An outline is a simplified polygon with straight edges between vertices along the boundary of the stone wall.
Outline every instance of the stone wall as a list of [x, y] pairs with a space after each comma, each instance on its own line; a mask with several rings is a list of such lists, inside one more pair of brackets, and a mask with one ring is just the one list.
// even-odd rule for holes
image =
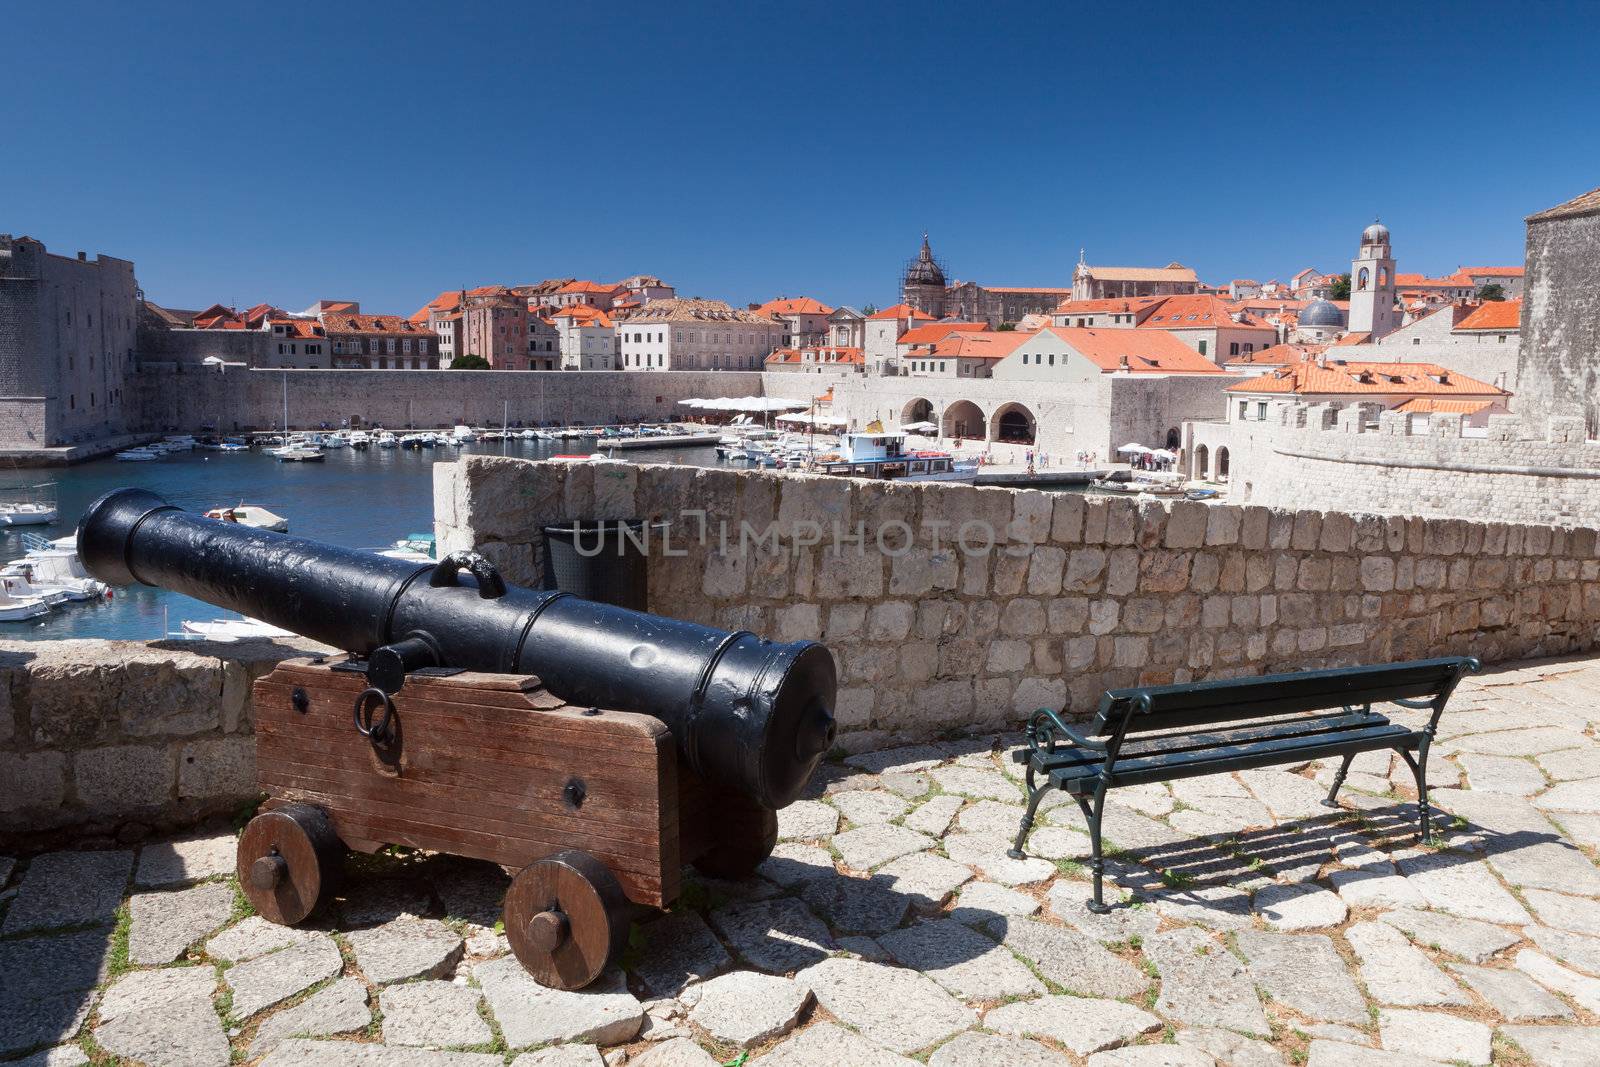
[[190, 824], [211, 815], [230, 813], [257, 799], [250, 699], [252, 682], [283, 658], [307, 654], [314, 646], [265, 641], [230, 644], [71, 641], [0, 641], [0, 850], [66, 832], [134, 837], [146, 831]]
[[1266, 420], [1187, 424], [1183, 453], [1190, 475], [1197, 478], [1201, 445], [1212, 458], [1207, 467], [1214, 475], [1218, 450], [1228, 450], [1228, 502], [1286, 506], [1292, 504], [1338, 510], [1600, 527], [1600, 441], [1586, 440], [1581, 417], [1550, 418], [1535, 436], [1518, 416], [1490, 416], [1487, 429], [1465, 437], [1461, 415], [1414, 416], [1369, 405], [1344, 407], [1275, 402]]
[[347, 419], [394, 428], [451, 426], [463, 422], [475, 425], [498, 425], [501, 421], [585, 423], [683, 418], [689, 411], [676, 403], [686, 398], [761, 395], [759, 372], [582, 372], [247, 369], [238, 366], [202, 368], [179, 364], [144, 364], [131, 385], [143, 421], [135, 429], [197, 431], [210, 424], [225, 432], [281, 425], [287, 381], [289, 420], [293, 427], [338, 426]]
[[1516, 410], [1538, 423], [1549, 415], [1582, 414], [1588, 436], [1600, 436], [1600, 195], [1592, 192], [1569, 203], [1527, 219], [1526, 264], [1527, 297], [1523, 311]]
[[[839, 724], [862, 745], [886, 732], [916, 736], [956, 727], [1017, 722], [1043, 704], [1085, 712], [1111, 687], [1466, 653], [1491, 661], [1580, 650], [1600, 644], [1600, 570], [1594, 530], [1179, 502], [1142, 503], [1118, 497], [612, 463], [566, 465], [476, 456], [434, 468], [436, 514], [442, 551], [477, 545], [515, 582], [536, 582], [541, 564], [540, 526], [577, 517], [667, 519], [675, 536], [651, 541], [650, 606], [657, 612], [784, 639], [821, 638], [840, 666]], [[862, 545], [833, 539], [834, 524]], [[740, 540], [741, 522], [762, 538]]]

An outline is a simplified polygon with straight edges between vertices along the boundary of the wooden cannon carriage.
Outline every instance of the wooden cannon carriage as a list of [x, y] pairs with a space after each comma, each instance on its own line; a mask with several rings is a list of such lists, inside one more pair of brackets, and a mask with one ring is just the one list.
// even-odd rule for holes
[[541, 983], [566, 990], [594, 981], [623, 947], [635, 907], [666, 908], [679, 895], [681, 866], [688, 862], [714, 877], [741, 877], [767, 857], [776, 842], [776, 813], [737, 791], [710, 787], [682, 765], [668, 727], [649, 715], [569, 705], [544, 689], [537, 677], [433, 668], [412, 672], [388, 706], [369, 691], [364, 662], [340, 657], [288, 660], [254, 684], [258, 778], [269, 800], [245, 828], [238, 845], [238, 876], [246, 896], [263, 917], [281, 924], [299, 923], [336, 890], [347, 849], [370, 854], [387, 845], [402, 845], [493, 862], [516, 872], [504, 902], [504, 930], [519, 961]]

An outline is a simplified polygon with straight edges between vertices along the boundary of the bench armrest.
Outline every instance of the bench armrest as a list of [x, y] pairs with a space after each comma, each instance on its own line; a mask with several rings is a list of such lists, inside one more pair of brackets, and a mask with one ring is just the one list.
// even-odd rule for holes
[[1046, 755], [1053, 753], [1059, 740], [1063, 738], [1077, 746], [1091, 751], [1104, 752], [1107, 747], [1105, 743], [1084, 735], [1064, 722], [1053, 709], [1040, 708], [1033, 715], [1026, 730], [1026, 734], [1030, 755], [1043, 751]]

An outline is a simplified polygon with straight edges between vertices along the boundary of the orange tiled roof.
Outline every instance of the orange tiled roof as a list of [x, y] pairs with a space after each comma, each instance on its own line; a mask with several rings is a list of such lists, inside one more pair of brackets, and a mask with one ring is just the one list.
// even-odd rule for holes
[[1417, 273], [1397, 273], [1393, 276], [1393, 282], [1396, 287], [1413, 287], [1422, 286], [1434, 288], [1443, 287], [1468, 287], [1472, 285], [1471, 279], [1460, 273], [1437, 278], [1429, 278], [1423, 274]]
[[620, 287], [616, 285], [608, 285], [585, 280], [574, 280], [562, 286], [555, 291], [559, 293], [580, 293], [608, 294], [617, 291]]
[[580, 325], [595, 325], [608, 328], [614, 326], [613, 320], [604, 312], [591, 306], [579, 304], [566, 308], [552, 314], [551, 319], [568, 318], [576, 321], [581, 320]]
[[1016, 331], [986, 332], [965, 332], [948, 335], [934, 345], [931, 355], [940, 358], [961, 358], [999, 360], [1009, 355], [1016, 349], [1037, 335]]
[[1352, 332], [1346, 334], [1333, 343], [1336, 346], [1346, 346], [1364, 344], [1368, 343], [1371, 336], [1370, 332]]
[[358, 315], [342, 314], [325, 314], [322, 321], [327, 332], [371, 334], [375, 333], [416, 334], [432, 332], [409, 319], [397, 316], [363, 314]]
[[1283, 343], [1234, 357], [1228, 357], [1224, 362], [1227, 367], [1238, 365], [1284, 365], [1302, 361], [1320, 354], [1327, 346], [1314, 344], [1292, 343]]
[[[797, 364], [803, 362], [806, 353], [812, 354], [814, 362], [851, 365], [864, 365], [864, 351], [858, 348], [829, 346], [801, 349], [778, 349], [768, 356], [765, 362], [774, 363]], [[827, 397], [831, 398], [831, 387]]]
[[1067, 300], [1056, 308], [1055, 313], [1064, 315], [1138, 312], [1147, 309], [1153, 304], [1159, 301], [1160, 297], [1139, 297], [1135, 298], [1113, 298], [1086, 300]]
[[1410, 413], [1450, 413], [1475, 414], [1493, 405], [1497, 401], [1489, 399], [1457, 400], [1429, 397], [1410, 398], [1392, 410]]
[[[1272, 327], [1256, 321], [1245, 311], [1236, 312], [1228, 302], [1218, 297], [1206, 295], [1181, 295], [1161, 298], [1158, 305], [1150, 309], [1150, 313], [1136, 324], [1144, 328], [1169, 330], [1225, 327], [1235, 329], [1251, 329], [1272, 330]], [[1235, 321], [1232, 316], [1236, 313], [1245, 314], [1245, 321]]]
[[1528, 216], [1525, 222], [1542, 221], [1566, 217], [1571, 217], [1600, 212], [1600, 187], [1582, 194], [1564, 203]]
[[1496, 331], [1519, 330], [1522, 300], [1506, 300], [1485, 302], [1455, 325], [1454, 330], [1459, 331], [1489, 330]]
[[1230, 385], [1227, 391], [1235, 392], [1326, 395], [1365, 394], [1465, 395], [1498, 397], [1510, 395], [1497, 387], [1429, 363], [1364, 362], [1329, 360], [1325, 367], [1310, 361], [1287, 365], [1267, 375]]
[[323, 329], [319, 323], [314, 320], [298, 318], [272, 318], [268, 320], [272, 326], [284, 326], [291, 327], [295, 336], [307, 338], [319, 337], [323, 335]]
[[1223, 373], [1222, 368], [1164, 331], [1139, 332], [1122, 329], [1051, 327], [1049, 331], [1068, 343], [1074, 349], [1106, 372], [1123, 371], [1123, 360], [1127, 361], [1127, 371], [1144, 373]]
[[933, 321], [933, 316], [912, 308], [904, 303], [880, 310], [867, 318], [874, 320], [903, 319]]
[[777, 349], [766, 357], [765, 363], [788, 363], [797, 364], [801, 362], [801, 356], [798, 350], [791, 349]]
[[1525, 268], [1521, 266], [1486, 266], [1484, 267], [1464, 267], [1458, 268], [1458, 274], [1465, 276], [1482, 276], [1516, 278], [1525, 277]]
[[955, 322], [937, 322], [911, 328], [897, 339], [896, 345], [930, 344], [943, 339], [954, 333], [988, 332], [989, 326], [985, 323]]
[[770, 301], [756, 309], [760, 313], [772, 315], [827, 315], [832, 313], [833, 309], [812, 298], [803, 297], [799, 298], [781, 298]]

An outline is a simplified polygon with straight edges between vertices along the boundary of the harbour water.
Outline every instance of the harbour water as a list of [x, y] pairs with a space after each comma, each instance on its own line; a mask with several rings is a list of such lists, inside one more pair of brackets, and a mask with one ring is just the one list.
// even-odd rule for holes
[[[555, 454], [591, 451], [592, 443], [518, 440], [428, 449], [333, 449], [320, 463], [283, 463], [262, 452], [178, 452], [154, 462], [126, 463], [107, 458], [47, 473], [34, 469], [0, 471], [0, 490], [53, 481], [59, 519], [54, 524], [13, 529], [0, 534], [0, 560], [9, 561], [25, 554], [20, 529], [53, 539], [71, 534], [86, 506], [102, 493], [121, 486], [147, 487], [184, 509], [199, 511], [243, 502], [264, 507], [288, 519], [290, 533], [352, 548], [385, 548], [410, 533], [433, 530], [431, 465], [467, 454], [498, 454], [533, 459]], [[138, 586], [116, 589], [111, 600], [65, 604], [34, 620], [0, 623], [0, 639], [112, 638], [150, 640], [179, 629], [183, 620], [225, 617], [217, 608], [165, 590]], [[629, 462], [718, 464], [713, 448], [633, 449], [618, 455]]]

